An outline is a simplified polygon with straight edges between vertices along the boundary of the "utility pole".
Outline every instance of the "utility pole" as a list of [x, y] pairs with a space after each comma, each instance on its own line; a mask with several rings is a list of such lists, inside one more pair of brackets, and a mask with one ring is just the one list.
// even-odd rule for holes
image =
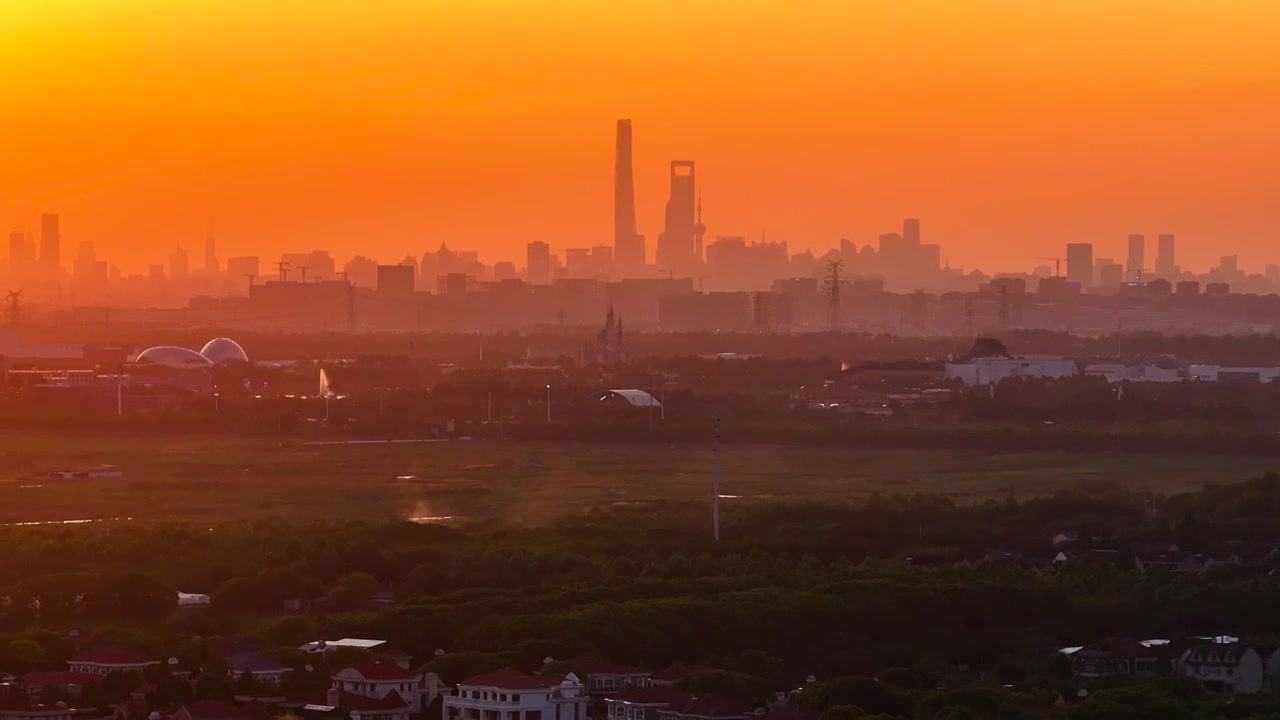
[[713, 440], [713, 458], [714, 464], [712, 513], [713, 511], [713, 537], [717, 542], [720, 538], [720, 513], [719, 506], [720, 494], [719, 490], [720, 482], [720, 463], [719, 458], [720, 436], [720, 417], [717, 412], [714, 419]]
[[299, 270], [301, 274], [301, 282], [305, 284], [306, 278], [306, 272], [309, 268], [309, 266], [298, 266], [296, 270]]
[[256, 275], [254, 274], [247, 274], [247, 277], [249, 281], [249, 287], [252, 288]]
[[279, 280], [283, 282], [287, 281], [289, 269], [289, 263], [282, 261], [276, 263], [279, 273]]

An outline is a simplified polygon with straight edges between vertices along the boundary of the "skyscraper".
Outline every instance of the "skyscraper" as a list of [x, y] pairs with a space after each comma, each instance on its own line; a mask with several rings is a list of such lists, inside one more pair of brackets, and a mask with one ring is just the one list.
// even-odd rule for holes
[[45, 213], [41, 215], [40, 261], [44, 272], [49, 275], [56, 275], [61, 268], [61, 262], [60, 253], [61, 243], [59, 225], [59, 216], [55, 213]]
[[634, 273], [644, 266], [646, 258], [644, 237], [637, 234], [632, 159], [632, 132], [631, 119], [618, 120], [616, 133], [614, 219], [614, 261], [620, 270], [626, 273]]
[[1155, 262], [1155, 271], [1158, 276], [1168, 279], [1173, 278], [1177, 273], [1175, 255], [1175, 235], [1166, 233], [1158, 236], [1157, 256]]
[[1132, 234], [1128, 236], [1128, 254], [1126, 268], [1128, 279], [1140, 279], [1145, 273], [1145, 237], [1141, 234]]
[[220, 267], [216, 252], [216, 240], [212, 235], [206, 238], [206, 248], [205, 271], [210, 274], [220, 272]]
[[170, 256], [169, 263], [169, 273], [171, 278], [175, 279], [183, 277], [187, 275], [189, 271], [189, 260], [187, 251], [181, 247], [177, 247], [174, 254]]
[[551, 264], [550, 249], [547, 243], [539, 241], [527, 243], [526, 272], [526, 280], [532, 284], [549, 284], [551, 280]]
[[658, 270], [682, 276], [692, 276], [696, 271], [697, 220], [695, 216], [695, 170], [693, 161], [672, 161], [670, 168], [670, 195], [666, 208], [664, 228], [658, 239], [656, 262]]
[[1092, 286], [1094, 265], [1093, 256], [1093, 246], [1089, 243], [1069, 243], [1066, 247], [1067, 271], [1066, 279], [1070, 283], [1077, 284], [1082, 292], [1087, 290]]
[[12, 231], [9, 236], [9, 269], [11, 276], [18, 277], [25, 273], [29, 272], [32, 259], [32, 250], [25, 233], [21, 231]]
[[906, 243], [913, 247], [920, 245], [921, 238], [920, 231], [920, 220], [913, 218], [908, 218], [904, 220], [902, 237]]

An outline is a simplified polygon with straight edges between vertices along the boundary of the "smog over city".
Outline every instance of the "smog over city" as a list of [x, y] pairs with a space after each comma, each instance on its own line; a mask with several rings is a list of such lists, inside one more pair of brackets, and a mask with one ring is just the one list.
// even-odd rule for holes
[[1280, 214], [1280, 45], [1276, 2], [890, 0], [454, 0], [154, 2], [150, 0], [0, 0], [0, 541], [0, 720], [1262, 720], [1280, 715]]

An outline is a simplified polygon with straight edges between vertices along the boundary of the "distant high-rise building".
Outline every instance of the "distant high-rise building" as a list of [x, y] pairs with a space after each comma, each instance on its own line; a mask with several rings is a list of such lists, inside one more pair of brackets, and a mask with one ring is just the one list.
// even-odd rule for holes
[[257, 277], [261, 277], [260, 268], [260, 259], [256, 256], [237, 256], [228, 258], [226, 266], [226, 270], [229, 275], [247, 279], [250, 275]]
[[95, 274], [96, 256], [96, 249], [93, 242], [83, 241], [80, 243], [78, 256], [73, 266], [73, 272], [74, 276], [80, 279], [85, 279], [89, 278]]
[[1108, 261], [1099, 264], [1098, 271], [1098, 276], [1099, 286], [1111, 288], [1119, 287], [1124, 281], [1124, 268], [1118, 263]]
[[1066, 245], [1067, 273], [1067, 282], [1078, 285], [1081, 291], [1087, 291], [1093, 284], [1093, 246], [1089, 243], [1070, 243]]
[[60, 271], [61, 267], [61, 243], [59, 221], [59, 215], [55, 213], [45, 213], [41, 215], [40, 262], [45, 273], [52, 275]]
[[25, 233], [21, 231], [12, 231], [9, 236], [9, 268], [11, 275], [20, 276], [24, 273], [29, 272], [33, 257], [31, 245]]
[[220, 264], [217, 257], [216, 250], [216, 240], [212, 235], [206, 238], [205, 267], [206, 273], [218, 273], [220, 270]]
[[552, 266], [549, 244], [539, 241], [527, 243], [526, 278], [529, 283], [542, 285], [550, 284], [552, 277]]
[[696, 216], [695, 187], [695, 169], [693, 161], [673, 161], [670, 166], [670, 195], [666, 208], [664, 228], [658, 239], [656, 262], [658, 270], [682, 276], [693, 276], [697, 267], [697, 245], [700, 235], [697, 228], [699, 222]]
[[920, 226], [920, 220], [912, 218], [908, 218], [904, 220], [902, 238], [909, 245], [914, 247], [919, 245], [921, 241]]
[[1221, 255], [1218, 268], [1223, 275], [1230, 277], [1239, 274], [1238, 255], [1234, 255], [1222, 256]]
[[617, 121], [615, 162], [614, 199], [614, 259], [619, 269], [624, 273], [635, 273], [645, 265], [646, 257], [644, 237], [637, 234], [632, 159], [632, 127], [629, 118]]
[[377, 293], [401, 296], [411, 296], [415, 291], [415, 270], [412, 266], [404, 265], [378, 265], [377, 270]]
[[179, 278], [189, 273], [189, 263], [188, 254], [184, 248], [178, 247], [169, 260], [169, 273], [171, 278]]
[[513, 262], [506, 261], [495, 262], [493, 269], [493, 280], [498, 281], [513, 280], [518, 279], [516, 268]]
[[1174, 277], [1177, 273], [1175, 254], [1175, 235], [1166, 233], [1158, 235], [1157, 253], [1154, 268], [1157, 275], [1166, 279]]
[[1132, 234], [1128, 236], [1128, 252], [1126, 268], [1127, 274], [1133, 278], [1140, 278], [1146, 273], [1145, 260], [1145, 237], [1141, 234]]

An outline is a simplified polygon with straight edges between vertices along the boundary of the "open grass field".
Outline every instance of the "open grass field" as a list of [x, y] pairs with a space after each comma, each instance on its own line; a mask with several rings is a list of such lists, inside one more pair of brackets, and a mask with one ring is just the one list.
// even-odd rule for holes
[[[116, 435], [8, 435], [0, 441], [0, 523], [129, 518], [136, 520], [213, 522], [234, 519], [417, 519], [423, 522], [465, 522], [496, 518], [533, 525], [601, 505], [662, 500], [702, 500], [710, 497], [713, 463], [709, 448], [643, 444], [597, 444], [466, 441], [411, 444], [311, 445], [223, 435], [155, 437]], [[1259, 457], [906, 450], [867, 451], [836, 448], [725, 445], [721, 454], [721, 492], [726, 502], [858, 500], [872, 494], [946, 493], [962, 502], [1004, 497], [1010, 487], [1022, 498], [1051, 493], [1082, 481], [1111, 481], [1138, 490], [1168, 493], [1194, 489], [1210, 482], [1235, 483], [1280, 466], [1280, 459]], [[118, 465], [124, 477], [69, 480], [32, 477], [36, 472], [101, 464]]]

